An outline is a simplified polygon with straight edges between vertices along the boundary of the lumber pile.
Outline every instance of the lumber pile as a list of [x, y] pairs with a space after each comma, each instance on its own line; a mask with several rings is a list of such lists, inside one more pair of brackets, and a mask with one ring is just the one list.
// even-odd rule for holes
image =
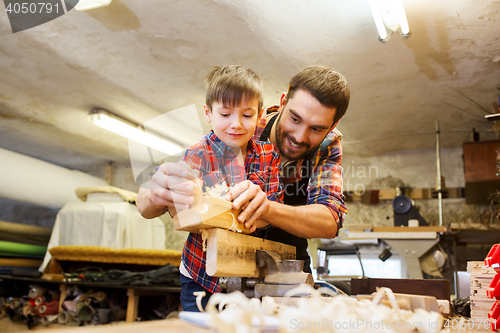
[[487, 297], [486, 292], [492, 281], [496, 273], [494, 269], [490, 267], [485, 267], [484, 261], [469, 261], [467, 264], [467, 272], [470, 273], [470, 290], [471, 312], [471, 319], [475, 322], [480, 322], [488, 321], [488, 314], [496, 300]]

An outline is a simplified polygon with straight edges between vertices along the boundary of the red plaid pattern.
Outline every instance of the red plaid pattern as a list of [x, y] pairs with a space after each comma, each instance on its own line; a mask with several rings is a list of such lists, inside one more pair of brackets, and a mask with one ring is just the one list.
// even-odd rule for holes
[[[210, 187], [225, 181], [229, 184], [236, 184], [247, 179], [260, 186], [267, 194], [269, 200], [283, 202], [283, 185], [280, 181], [280, 155], [272, 144], [258, 141], [250, 140], [247, 147], [247, 154], [244, 168], [238, 164], [237, 157], [233, 152], [230, 147], [225, 144], [211, 131], [198, 143], [188, 149], [182, 159], [193, 168], [199, 170], [205, 186]], [[190, 233], [187, 239], [183, 250], [182, 261], [192, 278], [211, 293], [222, 291], [218, 285], [218, 278], [207, 275], [205, 268], [206, 264], [206, 254], [203, 250], [203, 243], [201, 235]]]
[[[342, 160], [342, 151], [341, 140], [342, 134], [335, 127], [325, 138], [313, 154], [312, 163], [313, 168], [307, 189], [307, 204], [323, 204], [329, 209], [338, 225], [337, 234], [342, 227], [345, 216], [349, 210], [344, 203], [344, 196], [342, 192], [343, 181], [341, 164]], [[288, 175], [287, 169], [296, 170], [289, 178], [281, 177], [284, 185], [297, 182], [301, 179], [300, 170], [304, 160], [299, 160], [286, 163], [282, 168], [282, 174]], [[267, 123], [267, 117], [262, 117], [254, 134], [254, 139], [260, 137]], [[278, 104], [265, 109], [265, 114], [269, 115], [278, 113], [279, 108]]]

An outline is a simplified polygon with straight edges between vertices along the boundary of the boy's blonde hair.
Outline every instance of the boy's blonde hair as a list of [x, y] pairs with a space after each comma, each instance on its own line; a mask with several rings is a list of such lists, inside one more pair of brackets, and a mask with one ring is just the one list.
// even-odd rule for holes
[[263, 104], [263, 86], [262, 82], [255, 72], [250, 69], [240, 65], [231, 65], [227, 66], [214, 66], [212, 70], [206, 75], [206, 104], [211, 111], [213, 102], [230, 103], [230, 107], [238, 106], [244, 101], [249, 101], [255, 98], [259, 101], [258, 109], [259, 113]]

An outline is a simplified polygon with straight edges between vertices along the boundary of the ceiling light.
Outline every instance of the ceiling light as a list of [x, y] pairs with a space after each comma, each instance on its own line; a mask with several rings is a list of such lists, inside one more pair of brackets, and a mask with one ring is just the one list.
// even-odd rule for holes
[[89, 115], [93, 123], [100, 127], [139, 143], [169, 155], [173, 155], [184, 150], [176, 144], [170, 142], [158, 135], [150, 132], [146, 132], [140, 129], [140, 126], [102, 109], [94, 109]]
[[408, 38], [410, 35], [409, 27], [404, 7], [402, 0], [369, 0], [370, 6], [379, 35], [379, 40], [383, 42], [387, 41], [393, 32], [399, 31], [403, 38]]
[[102, 7], [107, 6], [110, 4], [112, 0], [79, 0], [77, 5], [75, 7], [76, 10], [80, 11], [84, 11]]

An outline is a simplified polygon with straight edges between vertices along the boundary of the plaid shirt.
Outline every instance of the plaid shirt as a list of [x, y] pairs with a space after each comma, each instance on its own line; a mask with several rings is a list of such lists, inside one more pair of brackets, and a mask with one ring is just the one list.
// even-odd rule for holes
[[[314, 204], [320, 204], [324, 205], [329, 209], [337, 224], [337, 235], [343, 224], [344, 219], [349, 209], [344, 204], [342, 168], [341, 163], [342, 159], [341, 134], [335, 127], [325, 138], [318, 148], [307, 156], [312, 156], [311, 161], [312, 170], [307, 188], [307, 205]], [[281, 179], [285, 186], [289, 184], [297, 182], [301, 179], [300, 169], [304, 162], [302, 158], [301, 160], [288, 162], [282, 167]], [[254, 135], [254, 139], [260, 137], [270, 117], [262, 117]], [[280, 106], [274, 105], [264, 111], [269, 115], [276, 114]]]
[[[238, 165], [237, 157], [233, 152], [230, 147], [225, 144], [211, 131], [199, 142], [188, 149], [182, 159], [193, 168], [200, 170], [205, 187], [223, 183], [225, 181], [229, 184], [236, 184], [247, 179], [260, 186], [267, 194], [269, 200], [283, 202], [283, 185], [280, 181], [280, 155], [273, 145], [268, 143], [252, 140], [248, 142], [245, 168]], [[207, 275], [205, 268], [206, 264], [206, 254], [203, 250], [203, 243], [201, 234], [190, 233], [185, 243], [182, 256], [182, 262], [193, 279], [211, 293], [222, 291], [218, 284], [218, 278]]]

